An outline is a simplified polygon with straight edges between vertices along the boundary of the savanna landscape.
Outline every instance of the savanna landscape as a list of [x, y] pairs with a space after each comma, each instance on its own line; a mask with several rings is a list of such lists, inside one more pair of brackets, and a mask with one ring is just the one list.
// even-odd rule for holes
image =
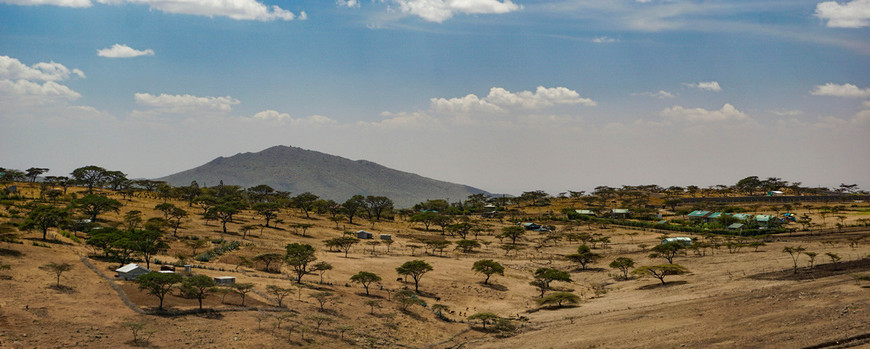
[[[12, 348], [137, 347], [259, 348], [263, 347], [470, 348], [608, 348], [739, 347], [842, 348], [869, 344], [867, 291], [870, 286], [870, 205], [860, 187], [844, 184], [838, 188], [808, 188], [776, 178], [746, 177], [735, 184], [708, 187], [600, 186], [591, 192], [570, 191], [553, 195], [537, 190], [517, 196], [474, 194], [455, 202], [433, 198], [402, 208], [385, 196], [355, 195], [340, 203], [314, 194], [281, 192], [266, 185], [172, 186], [156, 180], [128, 180], [122, 172], [85, 165], [67, 176], [43, 176], [49, 169], [4, 170], [0, 215], [3, 241], [0, 246], [0, 346]], [[132, 262], [153, 272], [124, 280], [115, 270]], [[232, 277], [232, 284], [215, 284], [219, 277]]]

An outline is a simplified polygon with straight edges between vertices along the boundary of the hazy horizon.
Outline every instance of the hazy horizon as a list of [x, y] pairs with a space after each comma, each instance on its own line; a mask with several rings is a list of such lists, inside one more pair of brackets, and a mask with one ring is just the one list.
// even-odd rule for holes
[[569, 190], [589, 190], [597, 185], [731, 185], [745, 176], [778, 177], [812, 187], [855, 183], [867, 191], [870, 185], [870, 0], [833, 1], [557, 0], [498, 0], [272, 1], [242, 0], [234, 2], [126, 0], [0, 0], [0, 166], [13, 168], [48, 167], [51, 175], [65, 175], [75, 168], [91, 164], [125, 172], [132, 178], [157, 178], [198, 166], [218, 157], [258, 151], [277, 145], [295, 146], [500, 193], [514, 194], [539, 189], [555, 194]]

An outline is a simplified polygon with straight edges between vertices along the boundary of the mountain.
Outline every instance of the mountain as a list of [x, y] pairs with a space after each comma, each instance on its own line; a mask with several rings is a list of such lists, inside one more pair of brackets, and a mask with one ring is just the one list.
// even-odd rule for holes
[[275, 146], [256, 153], [240, 153], [230, 157], [219, 157], [201, 166], [157, 179], [175, 186], [187, 186], [195, 179], [200, 186], [215, 186], [221, 181], [228, 185], [237, 185], [247, 188], [262, 184], [266, 184], [277, 190], [288, 191], [295, 195], [305, 192], [311, 192], [323, 198], [343, 202], [354, 195], [381, 195], [391, 198], [397, 207], [410, 207], [417, 203], [430, 199], [442, 199], [459, 200], [478, 193], [488, 193], [483, 190], [464, 185], [435, 180], [417, 175], [388, 168], [375, 163], [363, 160], [355, 161], [336, 156], [295, 147]]

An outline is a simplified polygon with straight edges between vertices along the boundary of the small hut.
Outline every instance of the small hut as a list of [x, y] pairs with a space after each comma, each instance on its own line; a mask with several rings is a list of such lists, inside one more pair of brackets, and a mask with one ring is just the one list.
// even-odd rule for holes
[[369, 232], [362, 230], [356, 232], [357, 238], [362, 239], [371, 239], [373, 238], [373, 234]]
[[150, 270], [140, 266], [134, 263], [131, 263], [115, 270], [117, 273], [116, 277], [125, 280], [131, 280], [135, 279], [139, 276], [151, 272]]
[[392, 235], [390, 234], [380, 234], [380, 236], [379, 236], [381, 240], [385, 240], [389, 241], [392, 240]]
[[216, 285], [230, 285], [235, 284], [236, 278], [231, 276], [219, 276], [213, 278], [215, 282]]

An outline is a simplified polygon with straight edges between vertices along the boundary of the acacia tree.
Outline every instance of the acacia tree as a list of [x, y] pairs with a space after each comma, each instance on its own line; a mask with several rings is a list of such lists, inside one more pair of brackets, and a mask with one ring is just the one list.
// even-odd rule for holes
[[47, 172], [50, 170], [47, 168], [43, 168], [31, 167], [33, 168], [28, 168], [26, 171], [26, 177], [29, 179], [30, 183], [34, 183], [37, 177], [42, 174]]
[[355, 195], [341, 205], [345, 214], [349, 220], [349, 224], [353, 224], [353, 219], [365, 206], [365, 198], [361, 195]]
[[384, 214], [391, 211], [393, 208], [394, 204], [392, 200], [384, 196], [370, 196], [372, 195], [366, 197], [364, 201], [365, 207], [370, 219], [375, 219], [373, 220], [379, 221]]
[[279, 211], [279, 207], [277, 203], [271, 202], [263, 202], [255, 204], [252, 208], [256, 213], [264, 218], [265, 222], [265, 227], [269, 227], [270, 221], [276, 217]]
[[277, 307], [283, 307], [282, 303], [284, 298], [291, 294], [293, 290], [289, 287], [286, 288], [275, 285], [268, 285], [266, 288], [267, 292], [275, 296], [277, 303]]
[[369, 295], [369, 285], [375, 282], [379, 282], [383, 279], [377, 275], [373, 273], [364, 271], [361, 271], [354, 275], [350, 277], [351, 282], [360, 283], [364, 287], [367, 295]]
[[429, 264], [422, 260], [414, 260], [403, 263], [401, 266], [396, 268], [397, 274], [405, 276], [410, 276], [413, 278], [415, 285], [415, 292], [419, 292], [418, 286], [420, 280], [424, 274], [428, 272], [433, 270], [433, 267]]
[[319, 198], [318, 196], [309, 192], [305, 192], [300, 194], [292, 199], [293, 205], [300, 209], [303, 213], [304, 212], [307, 219], [311, 219], [309, 214], [314, 208], [316, 203]]
[[211, 277], [204, 275], [195, 275], [183, 280], [181, 287], [183, 293], [197, 298], [199, 303], [199, 309], [202, 310], [202, 300], [207, 297], [209, 292], [215, 291], [215, 282]]
[[84, 214], [89, 216], [92, 222], [96, 222], [98, 215], [107, 212], [118, 212], [122, 205], [119, 201], [105, 197], [106, 196], [92, 194], [88, 194], [72, 202], [74, 207], [75, 207]]
[[628, 279], [628, 275], [629, 269], [634, 267], [635, 263], [631, 258], [625, 257], [618, 257], [608, 265], [612, 268], [617, 269], [623, 272], [625, 279]]
[[798, 268], [797, 261], [801, 254], [806, 249], [801, 246], [795, 247], [787, 246], [783, 248], [783, 253], [788, 253], [791, 257], [793, 259], [794, 267], [794, 274], [797, 274], [798, 270]]
[[425, 302], [421, 299], [417, 297], [414, 293], [409, 290], [403, 290], [396, 292], [392, 299], [399, 303], [399, 308], [403, 311], [407, 311], [408, 307], [412, 305], [418, 305], [425, 306]]
[[140, 231], [137, 231], [134, 236], [134, 250], [141, 253], [146, 262], [146, 268], [150, 268], [150, 259], [156, 254], [169, 248], [169, 246], [166, 242], [162, 240], [163, 232], [156, 230], [144, 230]]
[[60, 289], [60, 282], [61, 274], [72, 269], [72, 265], [68, 263], [57, 263], [53, 262], [44, 265], [40, 267], [40, 269], [57, 274], [56, 275], [56, 283], [55, 287]]
[[311, 268], [312, 273], [313, 272], [318, 272], [320, 277], [320, 284], [323, 284], [323, 276], [325, 272], [333, 269], [333, 266], [329, 263], [325, 262], [321, 262], [315, 263]]
[[305, 244], [292, 243], [286, 246], [286, 251], [285, 260], [288, 265], [292, 266], [297, 276], [297, 282], [301, 283], [301, 279], [308, 271], [308, 264], [316, 260], [317, 258], [314, 254], [315, 250], [311, 245]]
[[[283, 260], [283, 258], [280, 254], [276, 253], [264, 253], [254, 257], [253, 260], [255, 262], [263, 262], [264, 266], [263, 270], [267, 272], [271, 271], [270, 270], [270, 265], [275, 262], [279, 262]], [[280, 265], [279, 268], [280, 270]]]
[[327, 245], [335, 246], [344, 251], [345, 255], [345, 258], [347, 258], [348, 253], [352, 246], [359, 243], [359, 239], [355, 238], [351, 236], [341, 236], [343, 237], [338, 237], [331, 239], [327, 241]]
[[163, 311], [163, 304], [165, 296], [171, 291], [174, 286], [182, 281], [182, 276], [179, 274], [171, 273], [167, 273], [149, 272], [151, 273], [143, 274], [136, 278], [136, 281], [140, 290], [148, 290], [148, 293], [153, 295], [159, 298], [159, 304], [158, 309]]
[[212, 215], [219, 220], [222, 224], [222, 230], [224, 234], [227, 234], [227, 230], [226, 226], [228, 222], [231, 222], [234, 214], [238, 213], [238, 210], [234, 208], [229, 205], [218, 205], [209, 209], [208, 213]]
[[562, 307], [564, 303], [572, 304], [576, 304], [580, 302], [580, 297], [572, 293], [568, 292], [556, 292], [551, 294], [537, 300], [538, 305], [544, 305], [557, 304], [557, 307]]
[[504, 275], [504, 267], [499, 263], [495, 261], [489, 259], [477, 260], [473, 265], [472, 268], [475, 272], [481, 273], [486, 275], [486, 279], [484, 280], [484, 284], [488, 284], [488, 280], [490, 279], [491, 275], [495, 274]]
[[664, 265], [643, 266], [636, 269], [631, 273], [636, 274], [643, 276], [651, 276], [656, 278], [660, 280], [663, 286], [665, 284], [664, 277], [671, 275], [680, 275], [685, 274], [689, 272], [685, 267], [679, 265], [673, 264], [662, 264]]
[[241, 299], [241, 306], [245, 306], [245, 302], [247, 293], [253, 291], [254, 283], [235, 283], [231, 285], [233, 291], [240, 295]]
[[686, 247], [683, 243], [677, 242], [668, 242], [666, 243], [657, 245], [650, 249], [654, 252], [650, 254], [649, 258], [655, 258], [659, 257], [664, 258], [668, 261], [668, 264], [673, 264], [673, 259], [679, 254], [685, 254]]
[[468, 320], [480, 320], [482, 325], [482, 328], [485, 330], [487, 322], [491, 320], [495, 321], [496, 320], [501, 318], [497, 315], [493, 313], [487, 312], [483, 312], [481, 313], [477, 313], [467, 317]]
[[323, 291], [321, 292], [317, 292], [310, 295], [310, 297], [314, 299], [318, 302], [319, 306], [321, 312], [325, 311], [325, 305], [335, 299], [333, 292]]
[[502, 232], [501, 236], [511, 239], [512, 244], [516, 244], [516, 240], [522, 237], [525, 233], [525, 229], [520, 226], [508, 226], [502, 228]]
[[89, 166], [81, 167], [74, 170], [71, 175], [75, 180], [77, 182], [83, 184], [88, 188], [87, 191], [90, 195], [93, 191], [93, 186], [99, 186], [106, 179], [108, 172], [106, 169], [98, 166], [91, 165]]
[[602, 255], [592, 252], [590, 247], [584, 244], [579, 246], [577, 250], [577, 254], [569, 255], [565, 257], [571, 261], [572, 261], [581, 265], [582, 270], [586, 270], [588, 264], [596, 261], [602, 257]]
[[529, 283], [533, 286], [538, 287], [541, 292], [541, 298], [543, 298], [546, 291], [550, 289], [550, 285], [552, 281], [572, 282], [569, 272], [551, 268], [538, 268], [534, 273], [534, 280]]
[[69, 213], [67, 210], [48, 205], [39, 205], [32, 209], [28, 214], [20, 226], [20, 230], [37, 230], [42, 232], [42, 240], [47, 240], [47, 232], [49, 228], [62, 226], [69, 220]]

